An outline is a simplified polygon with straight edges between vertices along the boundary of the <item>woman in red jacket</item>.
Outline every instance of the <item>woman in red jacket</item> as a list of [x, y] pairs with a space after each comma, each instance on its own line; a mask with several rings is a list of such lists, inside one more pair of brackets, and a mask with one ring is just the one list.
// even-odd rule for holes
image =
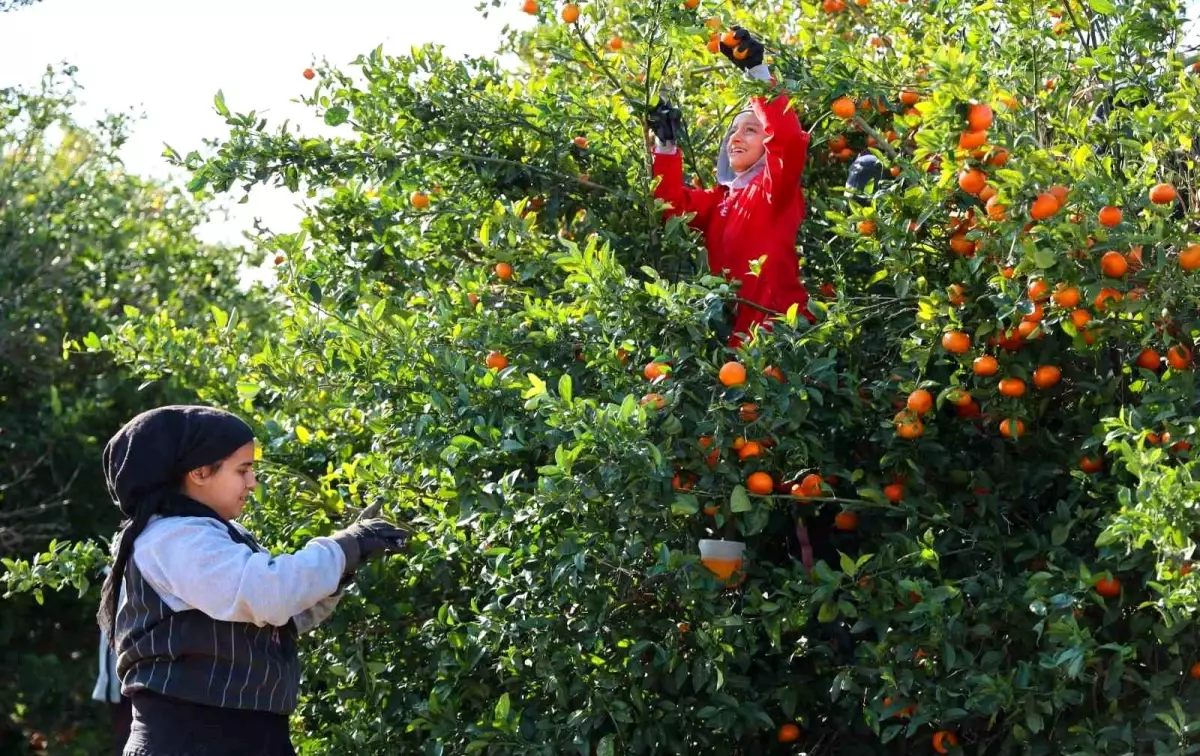
[[[730, 346], [738, 346], [754, 325], [765, 321], [771, 313], [785, 313], [794, 303], [811, 323], [814, 319], [807, 309], [808, 295], [801, 282], [795, 237], [807, 210], [801, 184], [810, 138], [789, 106], [789, 98], [781, 92], [769, 101], [764, 97], [753, 97], [748, 108], [737, 115], [722, 141], [717, 166], [718, 187], [698, 190], [684, 185], [681, 153], [674, 143], [680, 128], [679, 111], [661, 100], [648, 119], [657, 141], [653, 162], [653, 176], [661, 178], [654, 195], [669, 204], [664, 217], [694, 214], [688, 225], [704, 233], [710, 270], [740, 282], [739, 297], [759, 307], [738, 303]], [[763, 61], [763, 46], [742, 28], [734, 27], [736, 46], [721, 45], [721, 50], [735, 65], [757, 80], [775, 82]], [[762, 259], [758, 275], [752, 273], [751, 262]]]

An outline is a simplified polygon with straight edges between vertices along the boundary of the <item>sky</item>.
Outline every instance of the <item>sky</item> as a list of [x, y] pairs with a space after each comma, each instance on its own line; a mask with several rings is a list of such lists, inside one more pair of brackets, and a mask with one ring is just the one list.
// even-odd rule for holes
[[[414, 44], [441, 43], [452, 57], [495, 52], [504, 23], [525, 26], [534, 21], [520, 12], [518, 3], [507, 0], [486, 19], [476, 10], [477, 0], [211, 0], [196, 3], [167, 0], [44, 0], [26, 8], [0, 14], [0, 86], [35, 85], [49, 64], [67, 62], [79, 67], [77, 78], [84, 88], [76, 118], [85, 124], [107, 111], [145, 114], [121, 154], [129, 172], [166, 178], [182, 178], [162, 157], [164, 142], [183, 153], [202, 148], [201, 139], [227, 135], [227, 127], [213, 109], [213, 95], [222, 89], [228, 106], [237, 113], [255, 110], [277, 125], [288, 119], [310, 132], [320, 130], [310, 109], [291, 101], [314, 87], [302, 78], [303, 69], [322, 57], [346, 71], [354, 58], [382, 44], [386, 53], [403, 54]], [[231, 217], [218, 214], [199, 232], [204, 241], [240, 244], [257, 215], [274, 231], [291, 231], [300, 220], [303, 197], [282, 189], [258, 188], [245, 206], [235, 204], [240, 195], [225, 199]]]
[[[494, 52], [504, 24], [531, 26], [534, 20], [520, 12], [518, 0], [503, 0], [486, 20], [475, 8], [479, 0], [281, 0], [206, 0], [196, 3], [167, 0], [46, 0], [0, 16], [0, 87], [36, 83], [48, 65], [66, 61], [79, 67], [78, 79], [85, 87], [78, 116], [84, 123], [108, 111], [129, 111], [145, 115], [121, 154], [130, 172], [167, 178], [179, 177], [161, 156], [165, 142], [183, 153], [202, 147], [201, 139], [222, 136], [228, 132], [211, 104], [219, 89], [234, 112], [255, 110], [277, 124], [288, 118], [309, 133], [322, 130], [311, 110], [290, 100], [313, 87], [300, 76], [313, 60], [324, 57], [345, 70], [355, 57], [383, 43], [385, 51], [402, 55], [412, 45], [428, 41], [443, 44], [451, 56]], [[302, 197], [280, 189], [257, 188], [246, 205], [236, 205], [237, 196], [223, 200], [230, 215], [217, 214], [200, 232], [202, 240], [239, 244], [257, 216], [272, 230], [291, 231], [300, 219]], [[1189, 18], [1200, 17], [1200, 2], [1190, 2]]]

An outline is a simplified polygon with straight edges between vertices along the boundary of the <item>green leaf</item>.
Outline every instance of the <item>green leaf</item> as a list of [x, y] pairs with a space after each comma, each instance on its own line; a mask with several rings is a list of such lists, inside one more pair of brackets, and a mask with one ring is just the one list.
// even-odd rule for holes
[[526, 389], [522, 395], [522, 399], [528, 399], [545, 394], [547, 391], [545, 382], [536, 375], [532, 373], [528, 373], [527, 378], [530, 384], [530, 388]]
[[753, 507], [746, 490], [743, 485], [739, 484], [734, 487], [731, 493], [730, 500], [731, 511], [734, 513], [749, 512]]
[[222, 89], [218, 90], [214, 98], [214, 105], [217, 111], [222, 117], [230, 117], [230, 111], [226, 105]]
[[827, 601], [821, 605], [818, 614], [818, 622], [827, 623], [836, 620], [839, 615], [839, 610], [837, 604], [831, 601]]
[[689, 494], [677, 493], [671, 505], [671, 510], [672, 514], [684, 516], [696, 514], [700, 508], [698, 499], [694, 496]]
[[1066, 543], [1072, 526], [1075, 521], [1071, 521], [1066, 523], [1057, 523], [1052, 529], [1051, 541], [1054, 546], [1061, 546]]
[[222, 309], [214, 305], [210, 309], [217, 327], [219, 329], [223, 329], [226, 325], [228, 323], [229, 317]]
[[1044, 248], [1038, 248], [1034, 253], [1034, 262], [1037, 267], [1041, 269], [1046, 269], [1054, 266], [1057, 261], [1057, 257], [1052, 249]]
[[494, 720], [497, 724], [507, 722], [510, 712], [511, 706], [509, 694], [507, 692], [502, 695], [495, 705], [494, 714]]
[[564, 401], [570, 403], [572, 399], [572, 380], [569, 374], [563, 374], [560, 378], [558, 386], [559, 394]]
[[294, 428], [297, 439], [302, 443], [308, 443], [311, 439], [311, 432], [303, 426], [298, 425]]
[[853, 579], [856, 575], [857, 571], [857, 565], [853, 559], [844, 553], [839, 552], [839, 560], [842, 571], [849, 577]]
[[341, 106], [335, 106], [330, 108], [325, 112], [324, 119], [325, 124], [331, 126], [337, 126], [345, 123], [348, 119], [350, 114], [349, 110]]
[[1110, 0], [1088, 0], [1088, 4], [1093, 10], [1102, 15], [1111, 15], [1117, 11], [1117, 6]]

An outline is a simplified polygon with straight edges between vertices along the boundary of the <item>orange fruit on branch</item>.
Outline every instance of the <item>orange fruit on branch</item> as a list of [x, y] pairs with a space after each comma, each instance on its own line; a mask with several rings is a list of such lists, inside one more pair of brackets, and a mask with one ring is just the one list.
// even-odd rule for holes
[[312, 80], [316, 76], [314, 69], [310, 68], [306, 68], [303, 72], [303, 77], [307, 80]]
[[941, 342], [944, 349], [954, 354], [964, 354], [970, 349], [971, 341], [970, 337], [967, 333], [955, 330], [944, 332]]
[[1116, 251], [1108, 251], [1102, 256], [1100, 261], [1101, 269], [1104, 275], [1109, 278], [1121, 278], [1128, 272], [1128, 262], [1124, 255]]
[[1033, 382], [1036, 387], [1043, 390], [1048, 389], [1058, 384], [1061, 380], [1061, 369], [1053, 365], [1040, 365], [1033, 373]]
[[574, 3], [568, 3], [563, 8], [561, 12], [561, 17], [564, 22], [570, 24], [574, 24], [578, 19], [580, 14], [580, 10], [578, 5]]
[[958, 146], [959, 150], [972, 150], [983, 146], [987, 140], [987, 132], [984, 130], [978, 130], [970, 129], [961, 133]]
[[977, 195], [987, 186], [987, 176], [981, 170], [974, 168], [962, 171], [959, 175], [958, 180], [958, 184], [961, 189], [968, 194]]
[[522, 7], [523, 12], [530, 15], [536, 15], [538, 11], [538, 3], [534, 0], [524, 0]]
[[1019, 378], [1011, 377], [1007, 377], [999, 381], [998, 388], [1001, 394], [1012, 398], [1023, 396], [1026, 392], [1027, 388], [1024, 380]]
[[1120, 224], [1123, 219], [1123, 214], [1120, 208], [1113, 206], [1106, 206], [1099, 211], [1098, 218], [1100, 224], [1106, 227], [1112, 228]]
[[854, 117], [857, 111], [856, 103], [850, 98], [845, 96], [835, 99], [831, 105], [831, 110], [835, 116], [845, 119], [849, 119]]
[[423, 191], [418, 190], [412, 192], [409, 197], [410, 204], [417, 209], [423, 209], [429, 206], [430, 202], [428, 194]]
[[837, 514], [834, 519], [834, 527], [839, 530], [846, 531], [853, 531], [857, 530], [859, 522], [859, 517], [857, 513], [852, 511], [842, 511]]
[[782, 384], [787, 382], [786, 377], [782, 370], [774, 366], [768, 366], [763, 370], [763, 375], [771, 378]]
[[928, 413], [933, 407], [933, 398], [929, 391], [922, 389], [917, 389], [910, 393], [907, 399], [906, 404], [907, 409], [918, 415], [922, 415]]
[[1007, 217], [1007, 206], [1001, 203], [995, 195], [986, 200], [985, 208], [990, 219], [997, 221], [1004, 221]]
[[918, 416], [909, 411], [905, 410], [898, 414], [895, 418], [897, 436], [903, 439], [911, 440], [921, 437], [924, 432], [924, 428], [923, 424]]
[[1141, 368], [1152, 371], [1157, 371], [1160, 366], [1161, 360], [1160, 354], [1155, 350], [1151, 348], [1146, 348], [1141, 351], [1136, 359], [1136, 364]]
[[747, 373], [745, 368], [740, 362], [734, 361], [729, 361], [723, 365], [720, 369], [718, 377], [721, 384], [726, 387], [733, 387], [743, 385], [747, 377]]
[[1079, 466], [1082, 471], [1088, 474], [1093, 474], [1099, 472], [1103, 469], [1103, 459], [1097, 456], [1085, 455], [1079, 460]]
[[973, 371], [975, 375], [983, 377], [988, 377], [996, 375], [999, 370], [999, 364], [995, 357], [988, 355], [982, 355], [974, 360], [972, 364]]
[[984, 131], [992, 127], [994, 116], [992, 108], [986, 104], [971, 104], [967, 112], [967, 120], [971, 130]]
[[645, 406], [649, 405], [652, 409], [661, 409], [665, 407], [667, 402], [665, 398], [660, 394], [651, 392], [653, 393], [648, 393], [641, 398], [640, 403], [641, 406]]
[[1177, 197], [1176, 189], [1170, 184], [1166, 183], [1159, 183], [1152, 187], [1149, 193], [1150, 201], [1156, 204], [1163, 205], [1173, 203]]
[[673, 489], [679, 491], [690, 491], [694, 486], [696, 476], [691, 473], [686, 473], [682, 474], [677, 471], [672, 480]]
[[904, 106], [911, 107], [918, 103], [920, 100], [920, 96], [917, 92], [910, 90], [902, 90], [899, 95], [899, 100]]
[[1194, 244], [1181, 251], [1178, 259], [1181, 269], [1190, 272], [1200, 269], [1200, 244]]
[[976, 242], [966, 238], [966, 232], [961, 231], [952, 235], [949, 242], [952, 251], [957, 254], [966, 257], [972, 257], [976, 253], [977, 247]]
[[1023, 421], [1019, 419], [1005, 419], [1000, 422], [999, 428], [1002, 436], [1006, 438], [1018, 438], [1025, 434], [1025, 425]]
[[645, 365], [643, 371], [643, 376], [648, 380], [652, 381], [662, 377], [669, 377], [670, 373], [670, 366], [666, 363], [662, 362], [652, 361]]
[[485, 358], [485, 364], [489, 369], [502, 370], [508, 366], [509, 360], [505, 355], [497, 351], [490, 351]]
[[1070, 309], [1076, 307], [1080, 301], [1080, 294], [1078, 289], [1072, 286], [1066, 286], [1060, 283], [1055, 292], [1052, 296], [1053, 300], [1057, 305], [1066, 309]]
[[877, 227], [876, 222], [872, 220], [862, 220], [857, 223], [857, 229], [860, 235], [871, 236], [875, 234]]
[[1087, 325], [1092, 319], [1090, 312], [1085, 309], [1080, 308], [1072, 311], [1070, 316], [1073, 324], [1077, 329], [1081, 329]]
[[958, 745], [958, 738], [954, 733], [944, 730], [934, 732], [931, 741], [933, 749], [939, 754], [948, 754], [950, 749]]
[[1167, 361], [1169, 366], [1174, 370], [1183, 370], [1191, 367], [1193, 357], [1192, 350], [1184, 345], [1180, 344], [1171, 347], [1167, 353]]
[[766, 496], [772, 494], [774, 490], [774, 481], [771, 475], [765, 472], [759, 471], [753, 473], [747, 477], [746, 482], [747, 489], [752, 493], [762, 496]]
[[1093, 302], [1094, 307], [1099, 311], [1103, 312], [1107, 310], [1109, 303], [1119, 303], [1123, 298], [1123, 294], [1119, 291], [1110, 287], [1104, 287], [1098, 293]]
[[904, 485], [901, 483], [891, 483], [884, 487], [883, 492], [888, 501], [894, 504], [896, 504], [902, 501], [904, 493]]
[[815, 473], [810, 473], [803, 478], [800, 483], [794, 485], [791, 489], [791, 495], [797, 498], [808, 499], [821, 497], [823, 494], [821, 476]]
[[801, 735], [801, 730], [795, 723], [785, 723], [778, 728], [777, 737], [778, 743], [793, 743], [800, 739]]
[[514, 271], [512, 266], [506, 262], [500, 262], [495, 266], [494, 271], [497, 277], [505, 281], [511, 280], [513, 277]]
[[1115, 577], [1110, 578], [1100, 577], [1096, 579], [1094, 586], [1098, 594], [1106, 598], [1115, 598], [1121, 595], [1121, 583], [1119, 579]]
[[747, 441], [738, 451], [739, 460], [743, 461], [763, 455], [763, 447], [758, 441]]
[[1060, 202], [1053, 194], [1047, 193], [1042, 193], [1035, 199], [1030, 208], [1030, 217], [1035, 221], [1040, 221], [1048, 219], [1057, 213], [1060, 208]]
[[743, 403], [739, 409], [739, 417], [744, 422], [753, 422], [758, 419], [759, 413], [757, 405], [753, 403]]
[[1028, 284], [1026, 293], [1030, 300], [1037, 302], [1043, 301], [1050, 295], [1050, 284], [1044, 279], [1034, 279]]

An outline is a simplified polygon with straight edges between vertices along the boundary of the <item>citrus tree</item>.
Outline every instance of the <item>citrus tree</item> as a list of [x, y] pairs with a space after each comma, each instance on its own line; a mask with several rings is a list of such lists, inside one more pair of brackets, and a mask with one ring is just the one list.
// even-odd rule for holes
[[[143, 312], [96, 344], [153, 376], [168, 375], [255, 420], [263, 446], [265, 494], [250, 518], [279, 548], [302, 541], [374, 503], [418, 532], [412, 553], [366, 575], [306, 649], [306, 699], [294, 722], [303, 752], [674, 753], [1191, 753], [1199, 708], [1192, 514], [1198, 236], [1194, 142], [1200, 97], [1176, 2], [1091, 0], [1087, 4], [711, 3], [626, 0], [553, 5], [527, 1], [533, 24], [505, 36], [515, 68], [489, 58], [453, 60], [431, 46], [398, 57], [374, 49], [346, 72], [325, 64], [304, 72], [312, 87], [304, 97], [338, 136], [308, 136], [215, 101], [231, 132], [208, 153], [173, 154], [201, 195], [278, 184], [314, 199], [297, 233], [263, 236], [287, 300], [265, 342], [220, 310], [207, 327], [185, 327], [164, 313]], [[792, 311], [737, 351], [725, 346], [736, 287], [705, 267], [698, 237], [654, 200], [643, 115], [663, 95], [684, 110], [687, 181], [711, 186], [717, 141], [748, 96], [774, 90], [742, 79], [717, 51], [720, 35], [736, 24], [764, 38], [773, 72], [814, 141], [804, 183], [811, 210], [797, 240], [815, 323]], [[726, 579], [700, 562], [700, 539], [743, 542], [745, 559]], [[883, 162], [883, 176], [858, 197], [843, 191], [849, 163], [869, 150]], [[72, 561], [96, 556], [84, 547], [47, 561], [52, 581], [69, 581]]]

